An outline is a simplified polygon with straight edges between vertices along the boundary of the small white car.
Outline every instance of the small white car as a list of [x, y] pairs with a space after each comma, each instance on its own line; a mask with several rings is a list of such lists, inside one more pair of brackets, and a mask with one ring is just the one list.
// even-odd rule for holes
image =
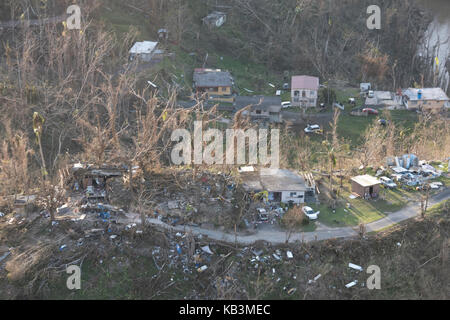
[[309, 125], [304, 129], [305, 133], [313, 133], [320, 130], [320, 126], [318, 125]]
[[286, 102], [282, 102], [281, 105], [283, 109], [291, 107], [291, 102], [289, 101], [284, 101]]
[[320, 213], [320, 211], [314, 212], [314, 210], [310, 207], [306, 206], [302, 208], [303, 213], [307, 216], [309, 220], [317, 220]]
[[397, 184], [393, 182], [393, 180], [387, 177], [381, 177], [380, 180], [382, 185], [388, 188], [396, 188], [397, 186]]
[[375, 94], [374, 95], [374, 91], [369, 91], [368, 94], [369, 99], [370, 98], [374, 98]]

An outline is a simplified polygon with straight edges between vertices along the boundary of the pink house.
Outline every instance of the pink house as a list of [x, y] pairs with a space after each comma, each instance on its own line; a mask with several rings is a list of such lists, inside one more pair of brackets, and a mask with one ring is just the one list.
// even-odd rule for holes
[[316, 107], [317, 105], [318, 94], [319, 86], [319, 78], [315, 77], [307, 76], [293, 76], [291, 86], [291, 103], [293, 106], [308, 107]]

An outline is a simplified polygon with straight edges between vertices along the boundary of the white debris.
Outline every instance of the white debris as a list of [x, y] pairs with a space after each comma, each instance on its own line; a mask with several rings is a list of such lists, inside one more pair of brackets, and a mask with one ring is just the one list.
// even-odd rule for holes
[[198, 269], [197, 271], [200, 273], [203, 272], [209, 268], [205, 265], [199, 268]]
[[209, 254], [212, 255], [214, 254], [211, 250], [209, 246], [205, 246], [201, 248], [204, 252]]
[[287, 251], [287, 256], [289, 259], [293, 259], [293, 253], [291, 251]]
[[356, 285], [358, 282], [357, 280], [356, 280], [352, 282], [347, 284], [346, 287], [346, 288], [350, 288]]
[[110, 238], [111, 239], [113, 240], [117, 238], [117, 235], [111, 235]]
[[360, 266], [350, 263], [349, 264], [348, 266], [353, 269], [357, 270], [361, 272], [363, 271], [363, 268]]
[[318, 279], [320, 279], [322, 275], [320, 274], [316, 276], [313, 280], [309, 280], [308, 283], [309, 284], [315, 283]]
[[273, 254], [273, 256], [276, 260], [280, 261], [281, 260], [280, 256], [276, 255], [278, 254]]
[[403, 245], [399, 242], [397, 242], [397, 246], [400, 247]]
[[84, 220], [86, 218], [86, 214], [82, 214], [79, 218], [75, 218], [71, 220], [75, 222]]
[[4, 217], [6, 215], [2, 212], [0, 212], [0, 217]]

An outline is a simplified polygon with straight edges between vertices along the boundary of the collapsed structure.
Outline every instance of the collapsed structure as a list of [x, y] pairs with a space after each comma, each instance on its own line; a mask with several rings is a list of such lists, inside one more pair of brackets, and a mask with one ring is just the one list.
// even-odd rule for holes
[[128, 169], [113, 167], [98, 167], [90, 165], [84, 165], [80, 163], [76, 163], [70, 170], [65, 170], [63, 173], [66, 183], [66, 187], [67, 187], [74, 191], [81, 192], [85, 192], [88, 200], [107, 201], [108, 199], [108, 181], [113, 178], [122, 177], [124, 173]]

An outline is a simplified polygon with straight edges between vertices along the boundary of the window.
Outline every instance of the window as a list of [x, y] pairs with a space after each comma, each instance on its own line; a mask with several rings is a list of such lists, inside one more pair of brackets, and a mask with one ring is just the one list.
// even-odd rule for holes
[[290, 195], [291, 198], [296, 196], [298, 194], [295, 192], [291, 192]]
[[306, 91], [303, 91], [302, 93], [302, 97], [306, 97]]
[[261, 110], [256, 110], [256, 114], [259, 115], [263, 114], [262, 113]]

